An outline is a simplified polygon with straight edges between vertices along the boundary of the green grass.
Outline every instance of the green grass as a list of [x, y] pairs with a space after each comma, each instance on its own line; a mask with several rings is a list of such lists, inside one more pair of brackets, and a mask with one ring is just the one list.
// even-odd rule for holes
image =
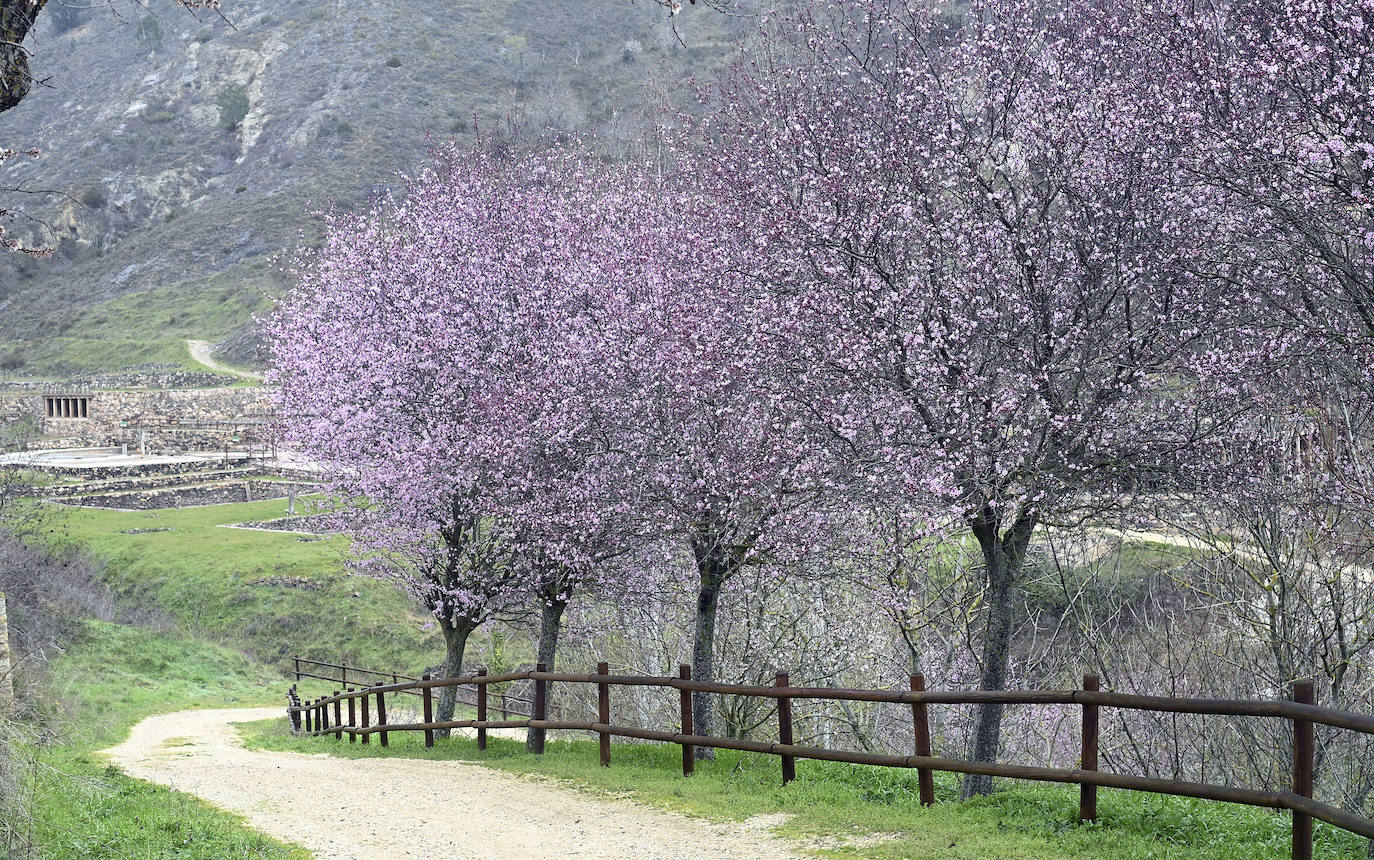
[[[443, 650], [438, 632], [424, 629], [426, 622], [406, 595], [391, 584], [348, 575], [343, 566], [344, 538], [314, 539], [291, 533], [223, 528], [222, 524], [270, 519], [286, 514], [286, 500], [122, 513], [94, 508], [60, 508], [57, 518], [62, 541], [102, 561], [104, 579], [121, 599], [160, 609], [191, 635], [240, 648], [264, 662], [284, 669], [294, 655], [413, 674], [440, 660]], [[126, 531], [161, 527], [170, 530], [132, 535]]]
[[135, 721], [150, 714], [190, 707], [256, 706], [283, 703], [286, 683], [281, 675], [255, 662], [241, 652], [175, 633], [96, 621], [84, 621], [80, 636], [51, 667], [47, 690], [51, 704], [73, 721], [74, 738], [80, 745], [108, 745], [120, 739]]
[[148, 364], [165, 365], [168, 370], [209, 371], [189, 356], [186, 339], [219, 340], [255, 315], [271, 307], [266, 295], [267, 263], [261, 262], [247, 269], [247, 280], [216, 276], [194, 284], [186, 284], [135, 293], [91, 305], [63, 323], [61, 330], [33, 340], [0, 344], [0, 353], [16, 352], [24, 357], [20, 375], [57, 377], [80, 373], [113, 372]]
[[224, 858], [306, 858], [312, 855], [303, 849], [285, 844], [247, 828], [238, 816], [213, 808], [188, 795], [128, 777], [115, 768], [85, 755], [66, 755], [47, 761], [56, 770], [41, 773], [37, 817], [41, 822], [35, 835], [45, 857], [102, 860], [113, 857], [161, 858], [185, 858], [189, 860], [220, 860]]
[[[42, 705], [66, 731], [60, 743], [42, 751], [36, 772], [35, 837], [47, 858], [147, 857], [164, 858], [301, 857], [305, 853], [248, 830], [237, 816], [215, 809], [191, 797], [126, 777], [108, 765], [96, 752], [119, 741], [135, 721], [150, 714], [192, 707], [284, 705], [286, 657], [294, 653], [369, 663], [414, 674], [443, 653], [437, 634], [422, 629], [424, 622], [404, 595], [388, 584], [347, 576], [342, 567], [342, 538], [300, 540], [302, 535], [222, 528], [222, 524], [283, 516], [285, 499], [252, 503], [138, 512], [119, 512], [90, 508], [55, 507], [54, 543], [88, 553], [102, 563], [102, 577], [124, 603], [150, 606], [169, 617], [170, 633], [99, 622], [85, 622], [82, 634], [51, 667]], [[125, 531], [165, 527], [171, 531], [134, 534]]]
[[283, 681], [241, 653], [173, 633], [161, 633], [135, 627], [91, 621], [84, 622], [80, 636], [50, 668], [51, 684], [42, 705], [62, 734], [62, 743], [39, 751], [34, 776], [33, 838], [45, 857], [60, 858], [254, 858], [302, 858], [307, 853], [248, 829], [239, 817], [203, 803], [190, 796], [127, 777], [107, 763], [96, 751], [119, 742], [138, 719], [154, 713], [192, 707], [259, 706], [282, 703]]
[[[1077, 788], [1014, 783], [986, 798], [957, 803], [958, 780], [954, 775], [937, 774], [937, 805], [925, 809], [917, 803], [916, 772], [828, 762], [798, 761], [796, 782], [781, 787], [778, 758], [721, 750], [714, 762], [698, 762], [693, 777], [681, 777], [679, 747], [654, 744], [613, 744], [611, 768], [600, 768], [595, 740], [550, 740], [543, 756], [529, 755], [519, 741], [493, 739], [484, 753], [468, 738], [440, 740], [428, 751], [417, 733], [392, 734], [390, 750], [326, 738], [297, 738], [287, 732], [284, 718], [243, 725], [248, 746], [359, 758], [388, 756], [477, 762], [506, 771], [555, 776], [586, 791], [619, 796], [716, 820], [742, 820], [758, 815], [783, 813], [786, 817], [778, 832], [823, 856], [881, 858], [937, 857], [952, 860], [1037, 860], [1068, 857], [1113, 860], [1264, 860], [1289, 857], [1289, 816], [1247, 807], [1105, 789], [1100, 790], [1100, 824], [1077, 825]], [[1364, 857], [1364, 841], [1319, 823], [1315, 856], [1353, 860]]]
[[88, 337], [59, 336], [25, 345], [13, 344], [5, 345], [10, 349], [23, 349], [26, 359], [20, 371], [24, 376], [59, 377], [89, 372], [113, 372], [148, 364], [158, 364], [171, 371], [204, 371], [209, 370], [191, 358], [185, 340], [172, 337], [150, 337], [141, 339], [113, 338], [105, 340]]

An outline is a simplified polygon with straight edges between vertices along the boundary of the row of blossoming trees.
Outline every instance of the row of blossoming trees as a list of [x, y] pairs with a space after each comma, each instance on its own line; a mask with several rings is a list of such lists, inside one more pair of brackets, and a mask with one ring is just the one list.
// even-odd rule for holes
[[[1358, 563], [1370, 536], [1369, 409], [1374, 346], [1370, 172], [1374, 167], [1374, 7], [1366, 0], [1129, 3], [1124, 0], [978, 0], [965, 11], [907, 0], [842, 0], [766, 17], [735, 63], [646, 163], [607, 164], [579, 150], [519, 155], [442, 149], [399, 199], [329, 219], [326, 239], [270, 322], [279, 409], [296, 446], [328, 468], [330, 497], [360, 570], [399, 581], [434, 613], [447, 641], [446, 673], [459, 673], [469, 635], [491, 619], [537, 611], [539, 661], [552, 664], [565, 619], [647, 654], [690, 641], [695, 678], [712, 679], [737, 647], [823, 652], [849, 644], [850, 669], [897, 641], [910, 667], [987, 690], [1034, 679], [1048, 638], [1123, 686], [1167, 681], [1167, 691], [1231, 688], [1216, 672], [1264, 679], [1248, 691], [1272, 696], [1297, 675], [1317, 674], [1330, 701], [1346, 702], [1365, 681], [1374, 605]], [[1148, 514], [1194, 535], [1195, 547], [1167, 582], [1111, 589], [1091, 577], [1104, 527]], [[1056, 540], [1084, 534], [1051, 613], [1030, 614]], [[955, 753], [992, 761], [1005, 733], [1002, 707], [980, 707]], [[714, 702], [700, 698], [698, 729], [719, 730]], [[988, 778], [969, 777], [965, 792], [988, 791]], [[743, 731], [749, 718], [727, 714], [727, 731]]]

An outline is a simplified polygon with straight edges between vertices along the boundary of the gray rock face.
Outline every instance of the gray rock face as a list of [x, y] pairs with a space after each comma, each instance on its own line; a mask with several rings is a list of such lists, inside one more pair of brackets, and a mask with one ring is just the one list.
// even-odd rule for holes
[[[164, 332], [216, 341], [237, 330], [263, 293], [282, 288], [282, 252], [310, 244], [319, 226], [310, 213], [334, 206], [366, 206], [375, 187], [405, 188], [397, 173], [417, 167], [435, 142], [503, 134], [512, 122], [536, 138], [557, 140], [574, 131], [592, 132], [609, 155], [620, 155], [658, 114], [655, 102], [663, 92], [685, 105], [694, 100], [688, 76], [712, 77], [742, 19], [696, 10], [678, 16], [679, 44], [659, 6], [627, 0], [592, 0], [536, 6], [503, 2], [403, 3], [392, 0], [294, 0], [281, 4], [225, 2], [232, 26], [155, 1], [162, 42], [152, 47], [138, 40], [136, 21], [119, 21], [98, 7], [61, 35], [42, 17], [32, 43], [35, 79], [52, 78], [55, 88], [36, 88], [19, 106], [0, 115], [0, 145], [42, 149], [39, 159], [16, 159], [0, 181], [55, 189], [65, 194], [22, 199], [24, 208], [53, 228], [50, 234], [27, 220], [9, 226], [58, 249], [49, 261], [0, 253], [0, 328], [0, 358], [9, 347], [22, 371], [23, 351], [54, 337], [101, 337], [117, 320], [105, 318], [99, 303], [161, 288], [194, 298], [209, 289], [239, 289], [252, 298], [230, 320], [211, 303], [167, 299], [123, 329], [142, 339]], [[247, 112], [235, 123], [225, 113], [226, 93], [246, 96]], [[240, 329], [229, 358], [256, 356], [248, 329]]]

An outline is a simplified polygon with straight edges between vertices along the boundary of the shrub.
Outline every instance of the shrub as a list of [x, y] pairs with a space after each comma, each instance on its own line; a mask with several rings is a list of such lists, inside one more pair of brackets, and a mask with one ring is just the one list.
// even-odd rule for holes
[[11, 371], [16, 370], [24, 366], [28, 360], [28, 355], [27, 350], [23, 347], [16, 346], [0, 354], [0, 371]]
[[80, 196], [80, 202], [89, 209], [101, 209], [105, 207], [108, 201], [107, 194], [103, 186], [97, 184], [90, 186], [83, 190]]
[[243, 87], [236, 85], [230, 85], [221, 90], [216, 99], [220, 110], [220, 125], [226, 129], [235, 130], [248, 113], [249, 105], [247, 94]]
[[157, 18], [150, 14], [144, 16], [139, 20], [136, 30], [136, 37], [141, 47], [146, 51], [150, 53], [160, 48], [162, 44], [163, 33]]

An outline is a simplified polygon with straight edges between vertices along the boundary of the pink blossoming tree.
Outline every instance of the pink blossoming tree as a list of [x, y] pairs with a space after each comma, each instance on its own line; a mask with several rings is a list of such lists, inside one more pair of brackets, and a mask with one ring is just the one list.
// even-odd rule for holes
[[[1171, 67], [1143, 41], [1118, 39], [1139, 20], [1126, 5], [988, 0], [953, 18], [917, 3], [873, 0], [820, 7], [775, 18], [753, 58], [739, 63], [717, 97], [724, 105], [704, 127], [718, 158], [717, 193], [753, 214], [745, 228], [758, 239], [757, 277], [785, 302], [779, 324], [795, 374], [795, 401], [836, 440], [875, 489], [936, 521], [961, 521], [979, 542], [984, 568], [980, 688], [1005, 689], [1012, 634], [1012, 599], [1037, 525], [1078, 521], [1128, 500], [1130, 489], [1167, 487], [1182, 478], [1181, 455], [1225, 428], [1236, 410], [1237, 372], [1267, 357], [1252, 326], [1253, 302], [1225, 279], [1231, 267], [1212, 254], [1223, 194], [1193, 181], [1174, 154], [1201, 144], [1193, 112], [1173, 100]], [[976, 761], [996, 759], [1003, 707], [990, 703], [981, 707], [970, 752]], [[990, 791], [990, 778], [970, 776], [965, 793]]]

